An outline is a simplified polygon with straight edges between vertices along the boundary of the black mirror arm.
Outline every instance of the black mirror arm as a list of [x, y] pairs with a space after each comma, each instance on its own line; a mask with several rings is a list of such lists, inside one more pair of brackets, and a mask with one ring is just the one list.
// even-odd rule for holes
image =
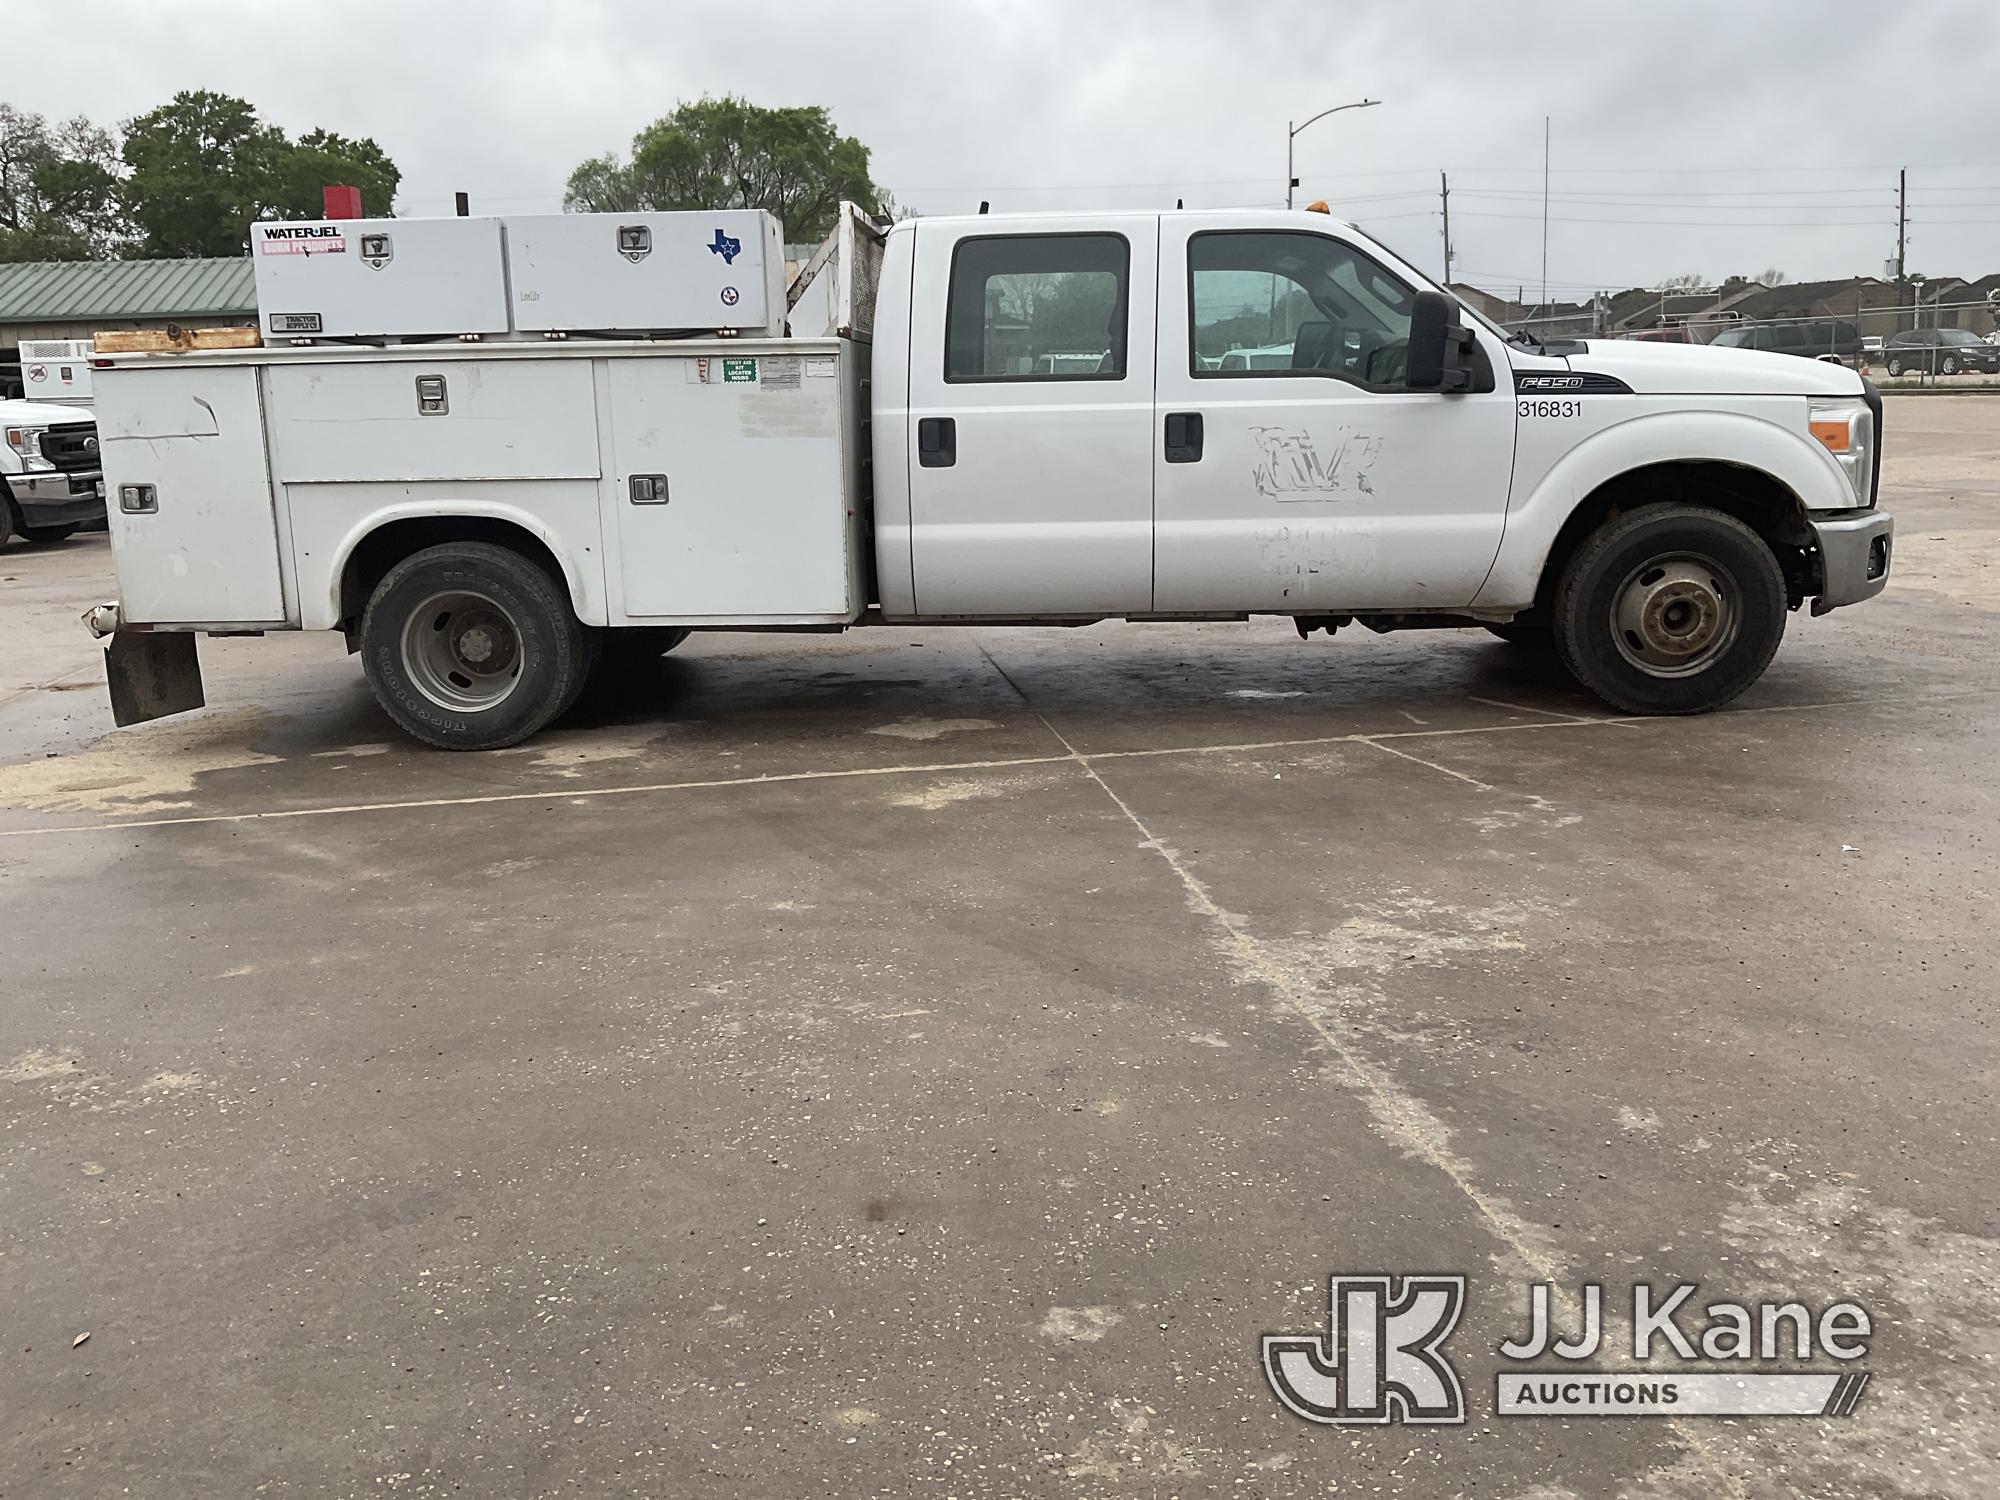
[[1455, 350], [1455, 357], [1446, 358], [1439, 390], [1445, 394], [1469, 392], [1475, 384], [1475, 373], [1472, 366], [1476, 355], [1477, 337], [1469, 327], [1453, 324], [1445, 329], [1448, 348]]

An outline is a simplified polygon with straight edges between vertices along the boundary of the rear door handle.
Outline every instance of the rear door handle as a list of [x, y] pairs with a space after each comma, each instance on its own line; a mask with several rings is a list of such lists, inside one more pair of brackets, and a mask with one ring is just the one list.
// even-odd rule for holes
[[1165, 420], [1164, 458], [1167, 463], [1188, 463], [1201, 461], [1203, 450], [1204, 427], [1202, 413], [1167, 413]]
[[956, 434], [955, 419], [948, 417], [929, 417], [918, 420], [918, 453], [920, 465], [924, 467], [950, 467], [956, 464]]

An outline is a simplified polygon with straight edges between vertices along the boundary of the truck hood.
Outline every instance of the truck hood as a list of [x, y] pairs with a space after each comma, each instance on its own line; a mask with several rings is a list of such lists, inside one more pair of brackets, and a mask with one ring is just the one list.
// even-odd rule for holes
[[[1564, 359], [1572, 373], [1593, 372], [1615, 377], [1637, 394], [1859, 396], [1864, 385], [1859, 373], [1832, 363], [1788, 355], [1735, 348], [1636, 341], [1635, 340], [1586, 340], [1584, 352], [1570, 353]], [[1523, 364], [1523, 370], [1548, 368]]]
[[89, 409], [40, 400], [12, 399], [0, 401], [0, 423], [9, 426], [27, 426], [40, 427], [73, 422], [95, 422], [94, 413]]

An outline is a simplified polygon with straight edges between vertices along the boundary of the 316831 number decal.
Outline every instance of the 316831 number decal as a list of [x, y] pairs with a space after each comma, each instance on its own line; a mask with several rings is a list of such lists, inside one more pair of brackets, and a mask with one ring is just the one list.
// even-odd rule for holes
[[1558, 419], [1578, 417], [1582, 414], [1583, 404], [1579, 399], [1523, 399], [1518, 402], [1517, 412], [1520, 418]]

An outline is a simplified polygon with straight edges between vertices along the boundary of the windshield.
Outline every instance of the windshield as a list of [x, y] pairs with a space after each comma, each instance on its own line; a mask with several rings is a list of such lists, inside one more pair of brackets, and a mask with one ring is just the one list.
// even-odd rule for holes
[[1937, 330], [1941, 342], [1953, 344], [1970, 344], [1982, 342], [1973, 332], [1964, 329], [1950, 328]]
[[1505, 343], [1520, 337], [1481, 313], [1449, 288], [1439, 284], [1389, 250], [1358, 227], [1350, 223], [1343, 226], [1355, 239], [1406, 275], [1417, 281], [1421, 287], [1441, 292], [1469, 317]]
[[1505, 342], [1511, 341], [1516, 335], [1503, 328], [1480, 312], [1463, 299], [1446, 289], [1441, 288], [1456, 304], [1459, 308], [1476, 322]]

